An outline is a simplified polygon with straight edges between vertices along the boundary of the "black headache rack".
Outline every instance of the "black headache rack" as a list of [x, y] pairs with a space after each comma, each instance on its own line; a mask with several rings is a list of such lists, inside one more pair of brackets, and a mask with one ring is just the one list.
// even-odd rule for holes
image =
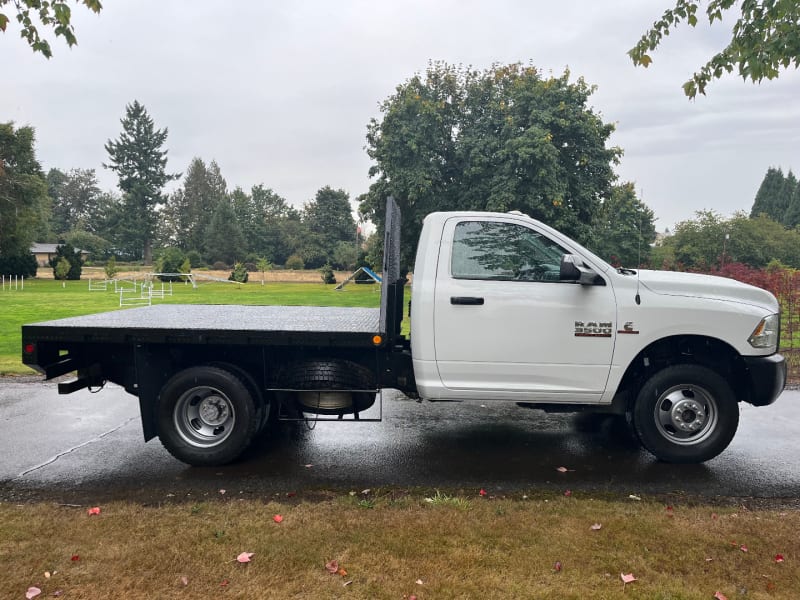
[[74, 381], [59, 384], [59, 393], [69, 393], [88, 387], [102, 386], [106, 379], [130, 387], [132, 378], [136, 379], [142, 355], [152, 350], [161, 353], [177, 348], [190, 349], [201, 356], [204, 348], [213, 356], [213, 350], [223, 348], [240, 355], [249, 352], [255, 347], [281, 349], [313, 348], [320, 352], [362, 353], [368, 351], [378, 354], [377, 367], [380, 381], [387, 387], [414, 388], [408, 342], [400, 335], [405, 280], [400, 278], [400, 212], [394, 198], [387, 198], [382, 292], [380, 309], [356, 308], [222, 305], [157, 305], [56, 320], [22, 326], [22, 361], [52, 379], [76, 371], [79, 377]]

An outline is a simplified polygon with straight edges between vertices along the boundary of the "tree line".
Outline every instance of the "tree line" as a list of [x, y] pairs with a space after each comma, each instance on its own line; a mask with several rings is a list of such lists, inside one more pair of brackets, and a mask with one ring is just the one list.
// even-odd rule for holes
[[651, 262], [655, 268], [705, 270], [722, 269], [726, 264], [739, 263], [758, 270], [771, 265], [800, 269], [800, 185], [791, 171], [785, 176], [780, 168], [769, 167], [757, 192], [750, 213], [741, 211], [727, 218], [714, 211], [698, 211], [694, 218], [677, 224], [672, 235], [666, 238], [661, 245], [653, 249]]

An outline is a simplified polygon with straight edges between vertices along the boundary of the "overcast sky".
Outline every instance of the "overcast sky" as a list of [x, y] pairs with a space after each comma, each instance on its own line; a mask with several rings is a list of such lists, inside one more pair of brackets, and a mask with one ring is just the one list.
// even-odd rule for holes
[[494, 63], [525, 62], [559, 75], [565, 67], [598, 87], [589, 104], [617, 129], [610, 142], [625, 149], [617, 171], [621, 181], [632, 181], [655, 213], [659, 232], [707, 207], [728, 216], [737, 210], [749, 211], [759, 185], [769, 165], [800, 171], [800, 72], [787, 72], [777, 81], [757, 85], [732, 77], [710, 84], [708, 97], [689, 102], [680, 85], [727, 40], [730, 23], [678, 31], [666, 39], [649, 69], [635, 68], [625, 53], [672, 0], [563, 0], [556, 2], [521, 0], [469, 0], [253, 2], [134, 0], [108, 0], [98, 16], [79, 6], [72, 13], [79, 45], [69, 50], [61, 40], [51, 42], [55, 55], [50, 61], [32, 52], [19, 37], [14, 20], [0, 37], [0, 121], [36, 127], [38, 156], [45, 169], [95, 168], [103, 189], [115, 188], [115, 175], [100, 166], [107, 158], [103, 143], [119, 135], [126, 104], [136, 99], [144, 104], [159, 128], [168, 127], [169, 170], [182, 173], [194, 156], [217, 161], [230, 188], [263, 183], [299, 207], [325, 185], [344, 189], [354, 198], [368, 189], [370, 161], [364, 149], [366, 126], [395, 87], [436, 60], [483, 69]]

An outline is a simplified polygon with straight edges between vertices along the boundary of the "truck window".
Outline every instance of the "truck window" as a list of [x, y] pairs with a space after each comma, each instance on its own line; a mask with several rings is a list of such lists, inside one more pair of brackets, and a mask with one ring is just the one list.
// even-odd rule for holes
[[560, 257], [568, 251], [538, 232], [518, 224], [486, 221], [465, 221], [457, 224], [455, 230], [451, 261], [451, 272], [453, 277], [459, 279], [537, 281], [559, 282]]

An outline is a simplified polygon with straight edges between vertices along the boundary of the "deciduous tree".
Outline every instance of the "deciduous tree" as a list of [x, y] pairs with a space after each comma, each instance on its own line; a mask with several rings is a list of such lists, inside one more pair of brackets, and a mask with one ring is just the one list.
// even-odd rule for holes
[[591, 222], [602, 198], [607, 197], [615, 177], [612, 169], [622, 151], [606, 145], [614, 126], [605, 123], [587, 104], [594, 89], [581, 78], [571, 83], [568, 70], [558, 77], [544, 76], [534, 67], [515, 64], [479, 71], [433, 62], [424, 75], [416, 75], [397, 87], [395, 93], [381, 104], [382, 119], [373, 119], [368, 126], [367, 152], [375, 162], [369, 174], [376, 178], [359, 209], [382, 229], [385, 196], [394, 195], [403, 212], [403, 263], [410, 265], [424, 215], [435, 210], [469, 209], [506, 211], [519, 209], [556, 227], [584, 243], [591, 238]]
[[[16, 20], [20, 26], [20, 36], [27, 41], [34, 52], [39, 52], [49, 59], [52, 55], [50, 44], [40, 33], [39, 27], [52, 29], [56, 37], [62, 37], [70, 47], [77, 44], [77, 40], [71, 20], [72, 16], [71, 4], [80, 5], [82, 4], [95, 13], [99, 13], [102, 8], [100, 0], [77, 0], [70, 2], [63, 0], [13, 0], [13, 7], [16, 12]], [[0, 0], [0, 31], [6, 32], [10, 18], [5, 8], [8, 4], [12, 4], [11, 0]]]
[[[11, 123], [0, 123], [0, 258], [8, 260], [15, 256], [21, 258], [29, 256], [31, 247], [36, 235], [44, 226], [48, 217], [47, 212], [48, 208], [47, 185], [35, 153], [35, 136], [34, 129], [28, 126], [17, 128]], [[28, 263], [23, 260], [20, 264]]]
[[633, 183], [627, 183], [613, 186], [610, 197], [603, 202], [596, 215], [594, 222], [594, 237], [589, 247], [603, 258], [616, 265], [636, 267], [648, 261], [651, 243], [655, 240], [654, 212], [637, 197]]
[[[690, 98], [695, 98], [698, 93], [705, 94], [705, 89], [710, 82], [736, 70], [743, 79], [757, 82], [778, 77], [781, 71], [793, 65], [797, 69], [800, 59], [800, 3], [795, 0], [708, 0], [705, 10], [705, 17], [711, 25], [722, 21], [724, 16], [736, 18], [732, 28], [732, 36], [727, 46], [709, 59], [683, 86], [684, 93]], [[648, 53], [656, 49], [667, 35], [675, 28], [683, 23], [695, 28], [699, 21], [698, 12], [700, 3], [696, 0], [676, 0], [673, 8], [666, 10], [663, 14], [628, 53], [635, 65], [648, 66], [653, 60]]]

